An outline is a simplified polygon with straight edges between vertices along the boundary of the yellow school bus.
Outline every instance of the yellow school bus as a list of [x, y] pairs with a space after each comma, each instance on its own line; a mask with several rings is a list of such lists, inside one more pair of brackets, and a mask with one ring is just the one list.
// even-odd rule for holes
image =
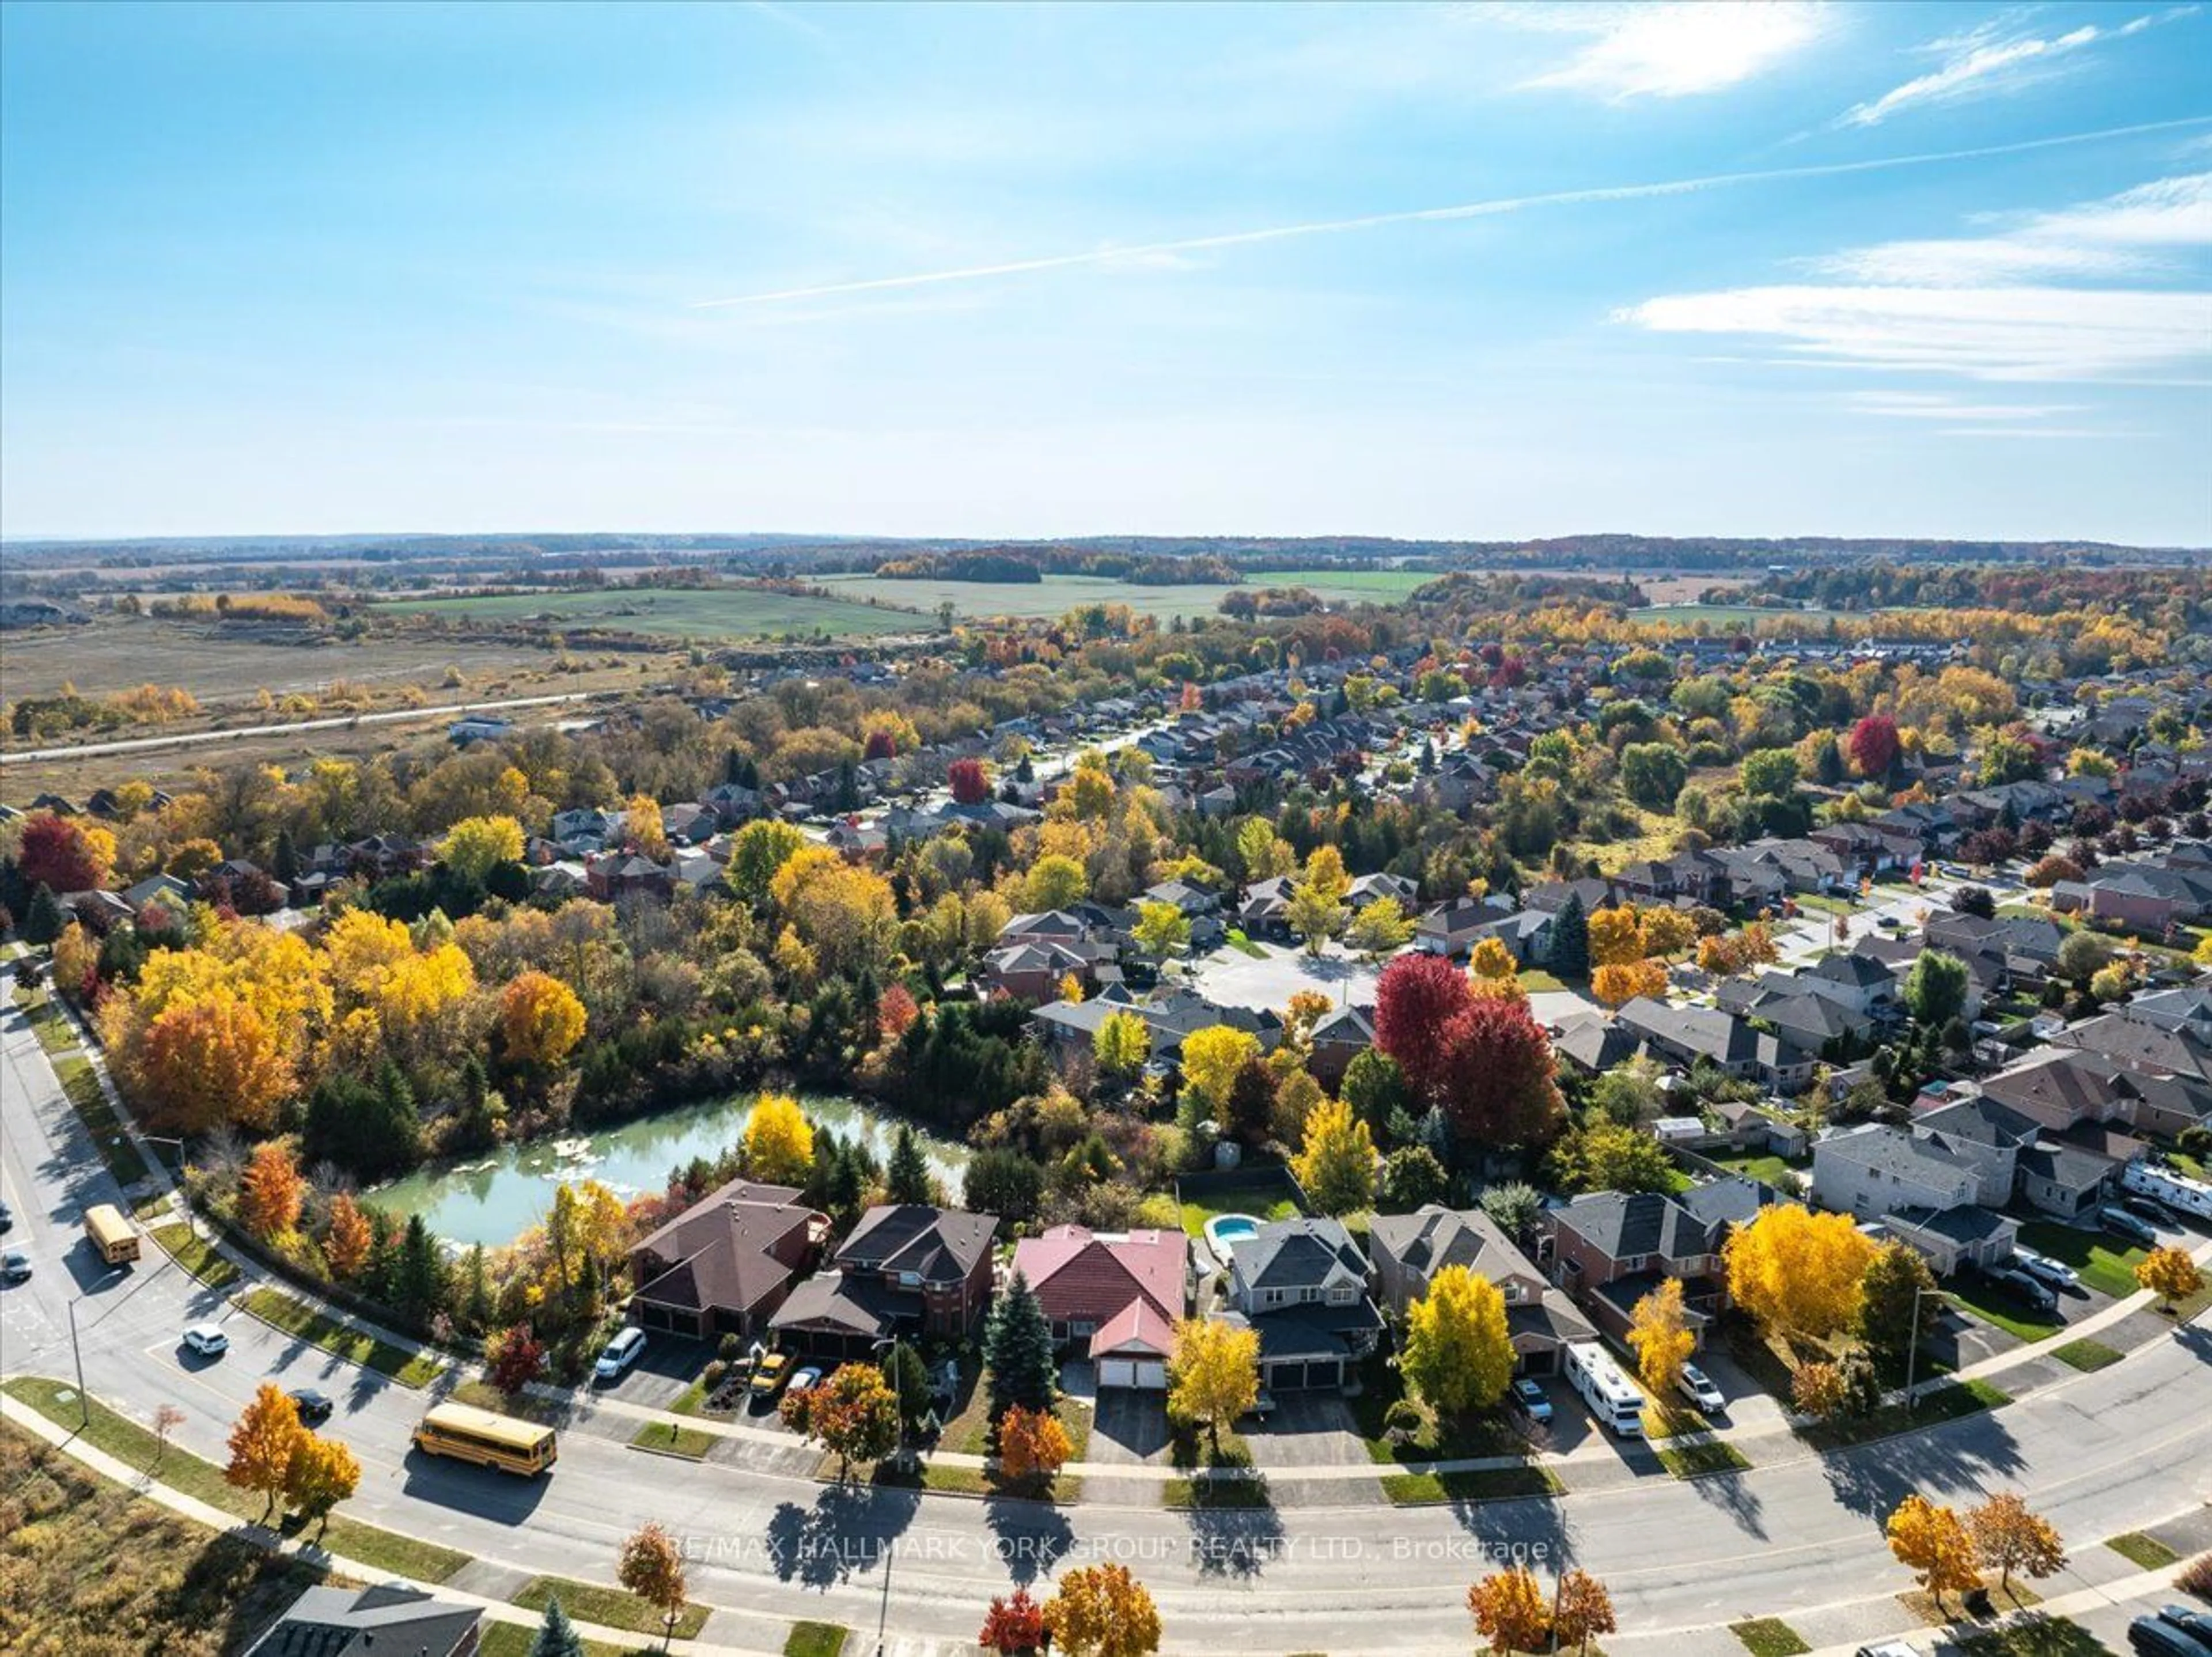
[[107, 1264], [117, 1266], [140, 1258], [141, 1241], [138, 1232], [114, 1205], [101, 1204], [88, 1208], [83, 1215], [87, 1235]]
[[416, 1447], [427, 1454], [447, 1456], [532, 1477], [549, 1468], [557, 1458], [556, 1434], [550, 1427], [467, 1405], [446, 1402], [429, 1409], [412, 1435]]

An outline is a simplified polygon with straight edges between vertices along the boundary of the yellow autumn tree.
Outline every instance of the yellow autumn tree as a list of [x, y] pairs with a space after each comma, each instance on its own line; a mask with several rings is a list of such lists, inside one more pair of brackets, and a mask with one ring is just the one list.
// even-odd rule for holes
[[1255, 1036], [1228, 1025], [1213, 1025], [1192, 1032], [1182, 1042], [1182, 1064], [1184, 1087], [1195, 1092], [1214, 1120], [1220, 1120], [1237, 1072], [1260, 1052]]
[[1466, 1599], [1478, 1633], [1494, 1654], [1540, 1651], [1548, 1644], [1551, 1622], [1549, 1599], [1529, 1570], [1516, 1565], [1482, 1579], [1470, 1587]]
[[659, 804], [649, 795], [641, 792], [632, 796], [624, 805], [623, 834], [628, 843], [641, 855], [658, 862], [666, 858], [669, 849]]
[[1219, 1429], [1251, 1408], [1258, 1393], [1259, 1336], [1256, 1331], [1207, 1319], [1186, 1319], [1176, 1326], [1175, 1346], [1168, 1365], [1168, 1415], [1177, 1423], [1205, 1424], [1216, 1455], [1219, 1453]]
[[1632, 1309], [1628, 1340], [1638, 1357], [1639, 1377], [1647, 1389], [1664, 1399], [1670, 1398], [1696, 1345], [1696, 1336], [1688, 1326], [1680, 1279], [1669, 1276], [1638, 1300]]
[[1471, 970], [1474, 977], [1494, 980], [1516, 976], [1519, 967], [1510, 948], [1500, 939], [1491, 937], [1483, 938], [1476, 944], [1471, 956]]
[[584, 1005], [565, 981], [534, 969], [514, 979], [501, 993], [499, 1018], [503, 1048], [511, 1062], [534, 1069], [549, 1070], [559, 1065], [583, 1037], [587, 1020]]
[[218, 987], [194, 998], [176, 1000], [155, 1017], [134, 1040], [129, 1067], [152, 1128], [189, 1138], [226, 1126], [264, 1131], [274, 1124], [278, 1108], [295, 1086], [295, 1072], [268, 1021], [251, 1005], [228, 988]]
[[264, 1381], [244, 1410], [228, 1439], [230, 1455], [223, 1473], [226, 1482], [240, 1490], [264, 1494], [266, 1499], [263, 1516], [265, 1520], [285, 1490], [295, 1450], [305, 1435], [294, 1400], [273, 1382]]
[[522, 826], [514, 817], [507, 816], [480, 816], [463, 819], [450, 827], [438, 849], [441, 860], [455, 874], [469, 881], [482, 882], [498, 865], [520, 861], [523, 857], [526, 841]]
[[1441, 1415], [1455, 1416], [1490, 1405], [1504, 1396], [1515, 1364], [1502, 1293], [1494, 1283], [1462, 1266], [1449, 1266], [1436, 1272], [1424, 1297], [1408, 1306], [1400, 1365], [1407, 1387]]
[[1304, 1125], [1304, 1144], [1291, 1163], [1300, 1184], [1316, 1210], [1323, 1215], [1339, 1216], [1373, 1207], [1375, 1196], [1376, 1153], [1370, 1126], [1355, 1116], [1350, 1106], [1338, 1100], [1323, 1099], [1315, 1104]]
[[771, 1184], [803, 1185], [812, 1168], [814, 1132], [795, 1098], [785, 1095], [764, 1094], [760, 1097], [745, 1127], [744, 1139], [747, 1170], [758, 1179]]
[[1593, 966], [1626, 965], [1640, 960], [1650, 953], [1644, 923], [1635, 908], [1624, 905], [1596, 908], [1587, 916], [1589, 958]]
[[1056, 1648], [1072, 1657], [1146, 1657], [1158, 1650], [1161, 1636], [1160, 1618], [1152, 1599], [1124, 1564], [1103, 1563], [1071, 1569], [1059, 1577], [1057, 1591], [1042, 1609], [1042, 1620]]
[[1966, 1593], [1983, 1586], [1974, 1545], [1967, 1528], [1954, 1509], [1936, 1506], [1917, 1494], [1906, 1496], [1887, 1520], [1884, 1533], [1897, 1560], [1916, 1573], [1923, 1588], [1931, 1594], [1940, 1612], [1946, 1593]]
[[1608, 1006], [1619, 1006], [1640, 997], [1658, 998], [1665, 994], [1668, 980], [1664, 966], [1656, 960], [1644, 959], [1626, 962], [1609, 962], [1595, 968], [1590, 977], [1593, 997]]
[[1856, 1315], [1862, 1296], [1862, 1283], [1875, 1247], [1846, 1214], [1818, 1213], [1794, 1204], [1776, 1204], [1764, 1209], [1750, 1224], [1733, 1231], [1723, 1248], [1729, 1292], [1735, 1302], [1767, 1326], [1817, 1338], [1847, 1326]]
[[2181, 1247], [2167, 1246], [2153, 1249], [2134, 1269], [2139, 1287], [2160, 1296], [2163, 1305], [2169, 1309], [2177, 1303], [2197, 1294], [2203, 1286], [2203, 1274], [2189, 1253]]

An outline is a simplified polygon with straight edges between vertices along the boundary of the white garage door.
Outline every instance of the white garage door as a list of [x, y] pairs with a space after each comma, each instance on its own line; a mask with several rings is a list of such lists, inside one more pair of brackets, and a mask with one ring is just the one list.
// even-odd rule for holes
[[1162, 1361], [1109, 1358], [1102, 1362], [1098, 1383], [1102, 1388], [1132, 1388], [1142, 1390], [1164, 1390], [1166, 1385], [1165, 1365]]

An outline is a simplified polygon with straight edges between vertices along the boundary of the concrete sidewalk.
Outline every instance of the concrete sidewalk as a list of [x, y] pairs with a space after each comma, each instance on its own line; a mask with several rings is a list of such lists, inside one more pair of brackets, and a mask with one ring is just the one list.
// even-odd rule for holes
[[[49, 1420], [46, 1415], [0, 1393], [0, 1419], [40, 1438], [99, 1476], [206, 1528], [239, 1539], [270, 1552], [297, 1557], [328, 1573], [368, 1583], [400, 1581], [447, 1600], [475, 1605], [490, 1619], [535, 1630], [543, 1620], [539, 1613], [446, 1584], [413, 1581], [248, 1521], [167, 1485]], [[570, 1618], [586, 1638], [630, 1650], [641, 1641], [657, 1642], [659, 1637]], [[768, 1648], [717, 1644], [687, 1640], [682, 1648], [702, 1657], [770, 1657]], [[527, 1581], [540, 1574], [510, 1566]]]

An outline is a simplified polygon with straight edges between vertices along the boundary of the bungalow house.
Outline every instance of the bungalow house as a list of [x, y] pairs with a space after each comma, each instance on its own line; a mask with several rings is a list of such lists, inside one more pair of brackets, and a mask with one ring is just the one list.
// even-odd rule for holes
[[761, 1332], [768, 1318], [782, 1304], [797, 1277], [811, 1264], [830, 1233], [828, 1217], [800, 1204], [797, 1189], [734, 1180], [639, 1241], [629, 1252], [631, 1279], [635, 1285], [628, 1315], [641, 1326], [700, 1338], [733, 1333], [750, 1339]]
[[1704, 1328], [1727, 1304], [1726, 1273], [1721, 1253], [1730, 1228], [1747, 1223], [1777, 1196], [1771, 1187], [1730, 1175], [1677, 1194], [1592, 1193], [1544, 1213], [1542, 1222], [1552, 1240], [1553, 1281], [1592, 1314], [1599, 1329], [1625, 1341], [1636, 1304], [1666, 1277], [1681, 1281], [1689, 1326], [1702, 1341]]
[[1344, 1387], [1360, 1362], [1375, 1352], [1382, 1325], [1380, 1314], [1368, 1294], [1369, 1262], [1340, 1223], [1332, 1218], [1304, 1217], [1262, 1223], [1251, 1239], [1236, 1244], [1224, 1290], [1231, 1308], [1224, 1320], [1255, 1330], [1259, 1334], [1261, 1382], [1272, 1392], [1315, 1390]]
[[830, 1266], [796, 1286], [769, 1323], [783, 1344], [811, 1357], [836, 1360], [867, 1357], [878, 1344], [891, 1338], [961, 1340], [975, 1335], [989, 1300], [994, 1217], [911, 1204], [871, 1207], [834, 1254]]
[[482, 1612], [477, 1605], [440, 1600], [423, 1590], [397, 1581], [362, 1587], [320, 1585], [307, 1587], [268, 1631], [246, 1650], [246, 1657], [370, 1657], [389, 1652], [403, 1657], [470, 1657], [479, 1649]]
[[1505, 1303], [1509, 1332], [1522, 1373], [1550, 1375], [1558, 1369], [1559, 1349], [1571, 1342], [1594, 1338], [1595, 1332], [1564, 1293], [1547, 1284], [1534, 1264], [1480, 1210], [1450, 1211], [1432, 1204], [1412, 1214], [1376, 1216], [1370, 1229], [1369, 1245], [1374, 1269], [1374, 1295], [1389, 1316], [1401, 1320], [1408, 1306], [1425, 1296], [1437, 1273], [1450, 1266], [1462, 1266], [1497, 1285]]
[[1097, 1234], [1068, 1223], [1017, 1243], [1012, 1269], [1028, 1280], [1050, 1325], [1055, 1344], [1095, 1364], [1097, 1387], [1159, 1391], [1166, 1387], [1166, 1364], [1173, 1351], [1175, 1324], [1186, 1314], [1193, 1286], [1188, 1238], [1182, 1232], [1152, 1229], [1121, 1234]]

